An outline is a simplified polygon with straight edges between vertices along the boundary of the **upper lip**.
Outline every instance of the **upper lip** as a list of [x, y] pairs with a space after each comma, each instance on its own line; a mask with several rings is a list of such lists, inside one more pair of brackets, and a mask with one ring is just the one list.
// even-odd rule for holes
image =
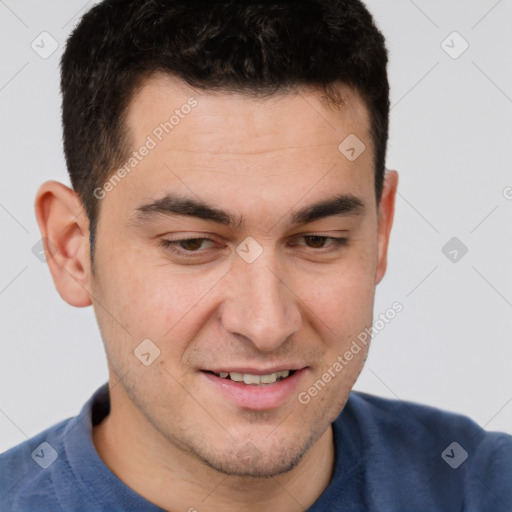
[[232, 367], [228, 365], [222, 367], [214, 368], [206, 368], [202, 371], [210, 371], [214, 373], [227, 372], [234, 372], [246, 374], [261, 375], [265, 375], [281, 371], [292, 370], [299, 370], [307, 367], [306, 365], [300, 364], [294, 364], [293, 363], [286, 365], [288, 364], [277, 365], [272, 367], [264, 368], [265, 369], [250, 367]]

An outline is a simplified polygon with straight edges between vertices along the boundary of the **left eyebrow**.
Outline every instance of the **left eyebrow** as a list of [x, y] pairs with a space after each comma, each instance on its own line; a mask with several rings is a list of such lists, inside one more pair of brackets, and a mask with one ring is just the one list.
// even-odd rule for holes
[[291, 222], [296, 225], [305, 224], [324, 218], [332, 216], [354, 217], [363, 214], [365, 209], [365, 205], [363, 201], [354, 195], [347, 194], [337, 195], [332, 198], [315, 203], [293, 213], [291, 217]]
[[[188, 216], [228, 226], [235, 230], [244, 228], [245, 222], [244, 218], [192, 198], [168, 194], [162, 198], [140, 206], [136, 208], [136, 219], [142, 221], [149, 217], [157, 215], [178, 216]], [[352, 217], [363, 214], [366, 204], [359, 198], [351, 194], [341, 194], [306, 206], [290, 214], [290, 221], [292, 225], [298, 225], [307, 224], [325, 218], [333, 216]]]

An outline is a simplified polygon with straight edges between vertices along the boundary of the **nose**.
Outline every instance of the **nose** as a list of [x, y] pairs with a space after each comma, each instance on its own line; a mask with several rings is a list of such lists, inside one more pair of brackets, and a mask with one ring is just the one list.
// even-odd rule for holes
[[298, 299], [286, 281], [286, 276], [276, 265], [271, 263], [271, 257], [261, 256], [251, 264], [239, 259], [227, 277], [226, 290], [227, 296], [224, 301], [221, 311], [221, 321], [227, 332], [247, 338], [261, 351], [270, 352], [276, 350], [293, 334], [299, 330], [302, 322]]

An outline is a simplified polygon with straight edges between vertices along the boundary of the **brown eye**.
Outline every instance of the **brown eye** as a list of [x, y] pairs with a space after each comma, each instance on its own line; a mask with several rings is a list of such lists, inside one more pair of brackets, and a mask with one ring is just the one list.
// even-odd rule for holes
[[206, 237], [199, 237], [195, 236], [190, 238], [182, 238], [173, 240], [165, 239], [160, 239], [159, 244], [171, 261], [179, 265], [199, 265], [209, 263], [221, 258], [226, 254], [226, 245], [212, 238]]
[[197, 237], [195, 238], [172, 240], [162, 239], [160, 242], [161, 246], [167, 250], [179, 256], [188, 257], [192, 257], [204, 255], [208, 250], [214, 248], [215, 243], [212, 239], [204, 237]]
[[194, 251], [198, 250], [201, 246], [204, 240], [204, 238], [195, 238], [191, 239], [183, 240], [179, 241], [179, 245], [184, 249], [190, 251]]
[[304, 239], [309, 247], [316, 248], [322, 248], [324, 245], [327, 239], [327, 237], [321, 236], [309, 235], [304, 237]]
[[326, 251], [329, 250], [337, 250], [337, 249], [348, 245], [348, 239], [344, 237], [332, 237], [324, 235], [313, 234], [311, 235], [303, 235], [299, 237], [300, 243], [292, 243], [292, 245], [301, 246], [314, 250], [320, 254], [320, 250]]

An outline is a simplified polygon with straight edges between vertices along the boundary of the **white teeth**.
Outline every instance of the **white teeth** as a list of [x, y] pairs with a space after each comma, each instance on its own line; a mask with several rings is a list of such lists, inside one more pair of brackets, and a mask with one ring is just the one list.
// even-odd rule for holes
[[271, 373], [273, 374], [269, 374], [260, 376], [260, 379], [261, 383], [267, 384], [276, 382], [278, 374], [276, 373]]
[[259, 384], [261, 383], [260, 376], [256, 375], [248, 374], [244, 374], [243, 376], [243, 380], [245, 384]]
[[290, 370], [286, 370], [277, 372], [264, 375], [258, 375], [236, 372], [219, 372], [219, 377], [226, 379], [229, 374], [230, 379], [236, 382], [243, 382], [248, 385], [267, 384], [271, 384], [281, 379], [287, 378], [290, 374]]

